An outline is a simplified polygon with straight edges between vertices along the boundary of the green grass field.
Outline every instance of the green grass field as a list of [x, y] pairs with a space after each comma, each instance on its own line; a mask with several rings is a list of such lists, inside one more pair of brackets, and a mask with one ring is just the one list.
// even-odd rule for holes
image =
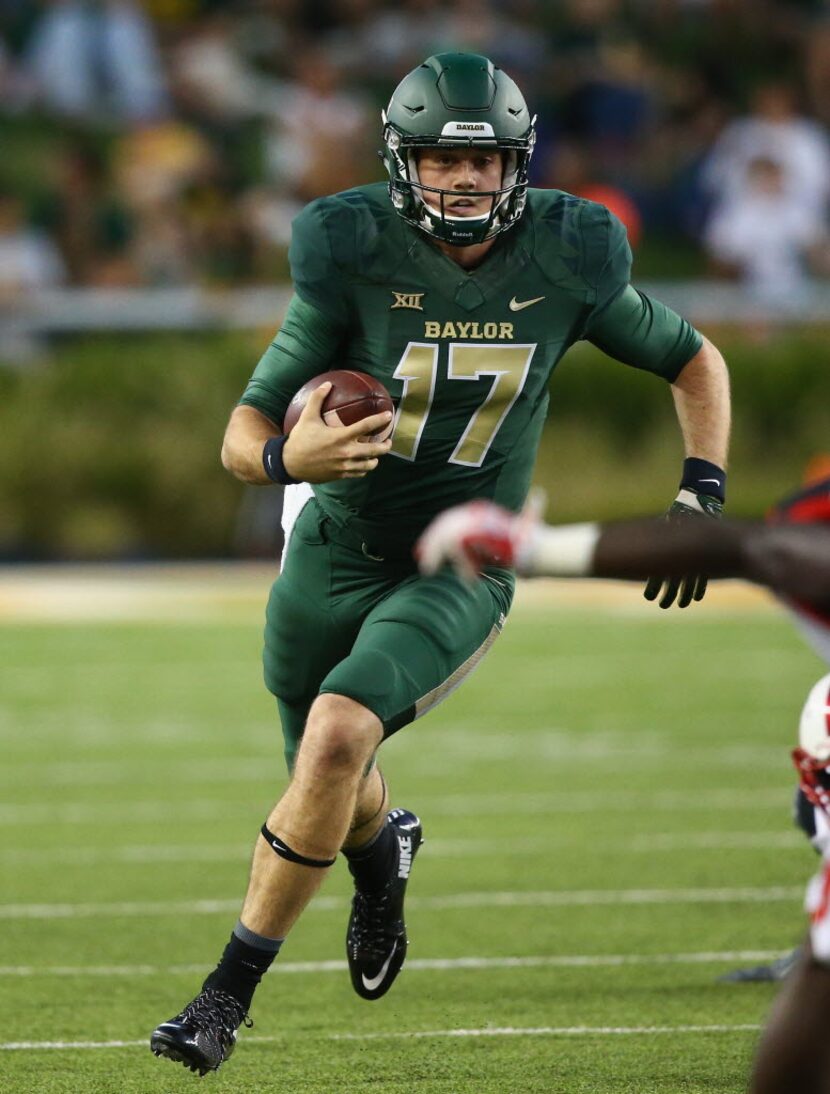
[[801, 893], [814, 859], [788, 821], [793, 779], [787, 758], [805, 691], [824, 670], [777, 611], [719, 607], [718, 596], [685, 614], [641, 610], [633, 587], [631, 612], [595, 603], [558, 609], [543, 597], [527, 596], [481, 670], [442, 707], [383, 746], [383, 762], [396, 802], [421, 813], [427, 839], [409, 887], [409, 963], [389, 997], [373, 1005], [352, 994], [342, 957], [349, 885], [340, 864], [290, 939], [254, 1002], [255, 1023], [223, 1070], [202, 1080], [148, 1052], [149, 1031], [191, 997], [220, 951], [238, 912], [253, 836], [284, 781], [275, 711], [259, 680], [259, 611], [209, 612], [201, 622], [6, 623], [0, 629], [2, 763], [0, 941], [0, 1090], [82, 1092], [261, 1091], [623, 1094], [741, 1092], [772, 988], [716, 983], [727, 969], [788, 948], [802, 933]]

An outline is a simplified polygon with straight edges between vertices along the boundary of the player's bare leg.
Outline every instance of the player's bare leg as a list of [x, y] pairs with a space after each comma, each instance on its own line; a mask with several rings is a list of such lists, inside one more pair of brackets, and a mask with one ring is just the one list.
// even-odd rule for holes
[[[377, 716], [350, 698], [334, 695], [321, 695], [311, 707], [292, 780], [266, 821], [266, 828], [294, 854], [316, 864], [333, 862], [345, 841], [354, 815], [363, 771], [382, 738], [382, 726]], [[276, 852], [263, 837], [256, 842], [248, 891], [240, 919], [248, 929], [270, 938], [284, 938], [328, 872], [325, 866], [310, 867], [291, 860]]]
[[350, 827], [342, 848], [345, 852], [368, 844], [380, 830], [386, 821], [386, 812], [389, 802], [388, 786], [378, 767], [374, 763], [359, 784], [355, 808]]
[[246, 1019], [254, 991], [276, 955], [285, 936], [319, 886], [347, 836], [354, 817], [360, 786], [367, 766], [382, 737], [382, 724], [371, 711], [347, 697], [323, 694], [312, 704], [291, 783], [269, 816], [255, 847], [250, 880], [242, 914], [216, 970], [208, 976], [199, 995], [179, 1015], [158, 1027], [150, 1040], [155, 1054], [167, 1056], [203, 1073], [218, 1068], [234, 1049], [237, 1029]]

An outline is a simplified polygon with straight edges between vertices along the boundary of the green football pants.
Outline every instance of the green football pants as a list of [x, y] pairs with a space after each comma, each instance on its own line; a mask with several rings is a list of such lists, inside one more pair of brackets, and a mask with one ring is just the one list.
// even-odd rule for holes
[[493, 570], [472, 586], [447, 569], [432, 577], [421, 577], [410, 557], [382, 561], [366, 554], [358, 540], [332, 522], [312, 499], [303, 509], [293, 530], [281, 572], [272, 589], [266, 613], [264, 668], [266, 686], [278, 699], [288, 765], [291, 770], [311, 704], [320, 693], [342, 694], [366, 706], [382, 721], [385, 737], [422, 715], [451, 693], [473, 670], [499, 634], [512, 599], [514, 580], [511, 571]]

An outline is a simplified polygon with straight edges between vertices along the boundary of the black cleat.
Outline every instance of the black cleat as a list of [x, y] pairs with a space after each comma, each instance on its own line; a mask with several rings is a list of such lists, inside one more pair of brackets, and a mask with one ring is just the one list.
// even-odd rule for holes
[[236, 1042], [236, 1031], [243, 1022], [247, 1028], [253, 1025], [240, 1002], [224, 990], [208, 988], [204, 990], [175, 1017], [161, 1024], [151, 1035], [150, 1048], [156, 1056], [164, 1056], [183, 1065], [201, 1076], [216, 1070], [233, 1052]]
[[718, 978], [720, 982], [735, 983], [779, 982], [785, 979], [797, 962], [801, 954], [801, 949], [797, 948], [789, 953], [769, 963], [746, 968], [737, 969], [723, 975]]
[[357, 994], [368, 1000], [378, 999], [388, 991], [404, 963], [408, 942], [403, 915], [404, 897], [412, 863], [423, 840], [421, 821], [411, 811], [396, 809], [388, 814], [387, 822], [395, 829], [397, 848], [393, 870], [386, 885], [380, 891], [366, 892], [356, 887], [346, 939], [347, 956], [352, 983]]

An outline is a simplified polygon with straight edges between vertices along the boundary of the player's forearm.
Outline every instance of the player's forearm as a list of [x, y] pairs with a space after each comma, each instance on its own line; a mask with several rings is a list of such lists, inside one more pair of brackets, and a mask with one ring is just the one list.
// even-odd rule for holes
[[519, 571], [528, 576], [597, 577], [639, 580], [658, 570], [671, 577], [702, 569], [712, 577], [740, 576], [744, 570], [743, 544], [746, 532], [744, 526], [731, 522], [713, 525], [691, 522], [673, 525], [661, 520], [642, 519], [604, 524], [578, 524], [555, 527], [543, 526], [534, 531], [520, 561]]
[[743, 550], [747, 576], [753, 581], [767, 586], [782, 595], [808, 603], [822, 611], [830, 611], [830, 528], [825, 524], [772, 525], [761, 527], [755, 536], [747, 538]]
[[678, 420], [683, 434], [686, 456], [705, 460], [722, 468], [726, 468], [730, 428], [730, 397], [728, 372], [723, 357], [712, 343], [705, 339], [703, 345], [696, 355], [686, 364], [673, 384], [672, 389]]
[[279, 436], [280, 431], [266, 416], [251, 406], [242, 405], [235, 408], [228, 423], [222, 446], [221, 455], [223, 466], [235, 477], [248, 484], [265, 485], [273, 482], [266, 473], [263, 464], [263, 450], [266, 442], [272, 437]]
[[596, 576], [640, 580], [658, 571], [669, 577], [681, 577], [689, 573], [703, 572], [710, 577], [740, 577], [745, 569], [742, 549], [747, 527], [735, 522], [704, 522], [695, 520], [672, 524], [663, 520], [634, 520], [608, 524], [603, 527], [594, 552], [592, 573]]

